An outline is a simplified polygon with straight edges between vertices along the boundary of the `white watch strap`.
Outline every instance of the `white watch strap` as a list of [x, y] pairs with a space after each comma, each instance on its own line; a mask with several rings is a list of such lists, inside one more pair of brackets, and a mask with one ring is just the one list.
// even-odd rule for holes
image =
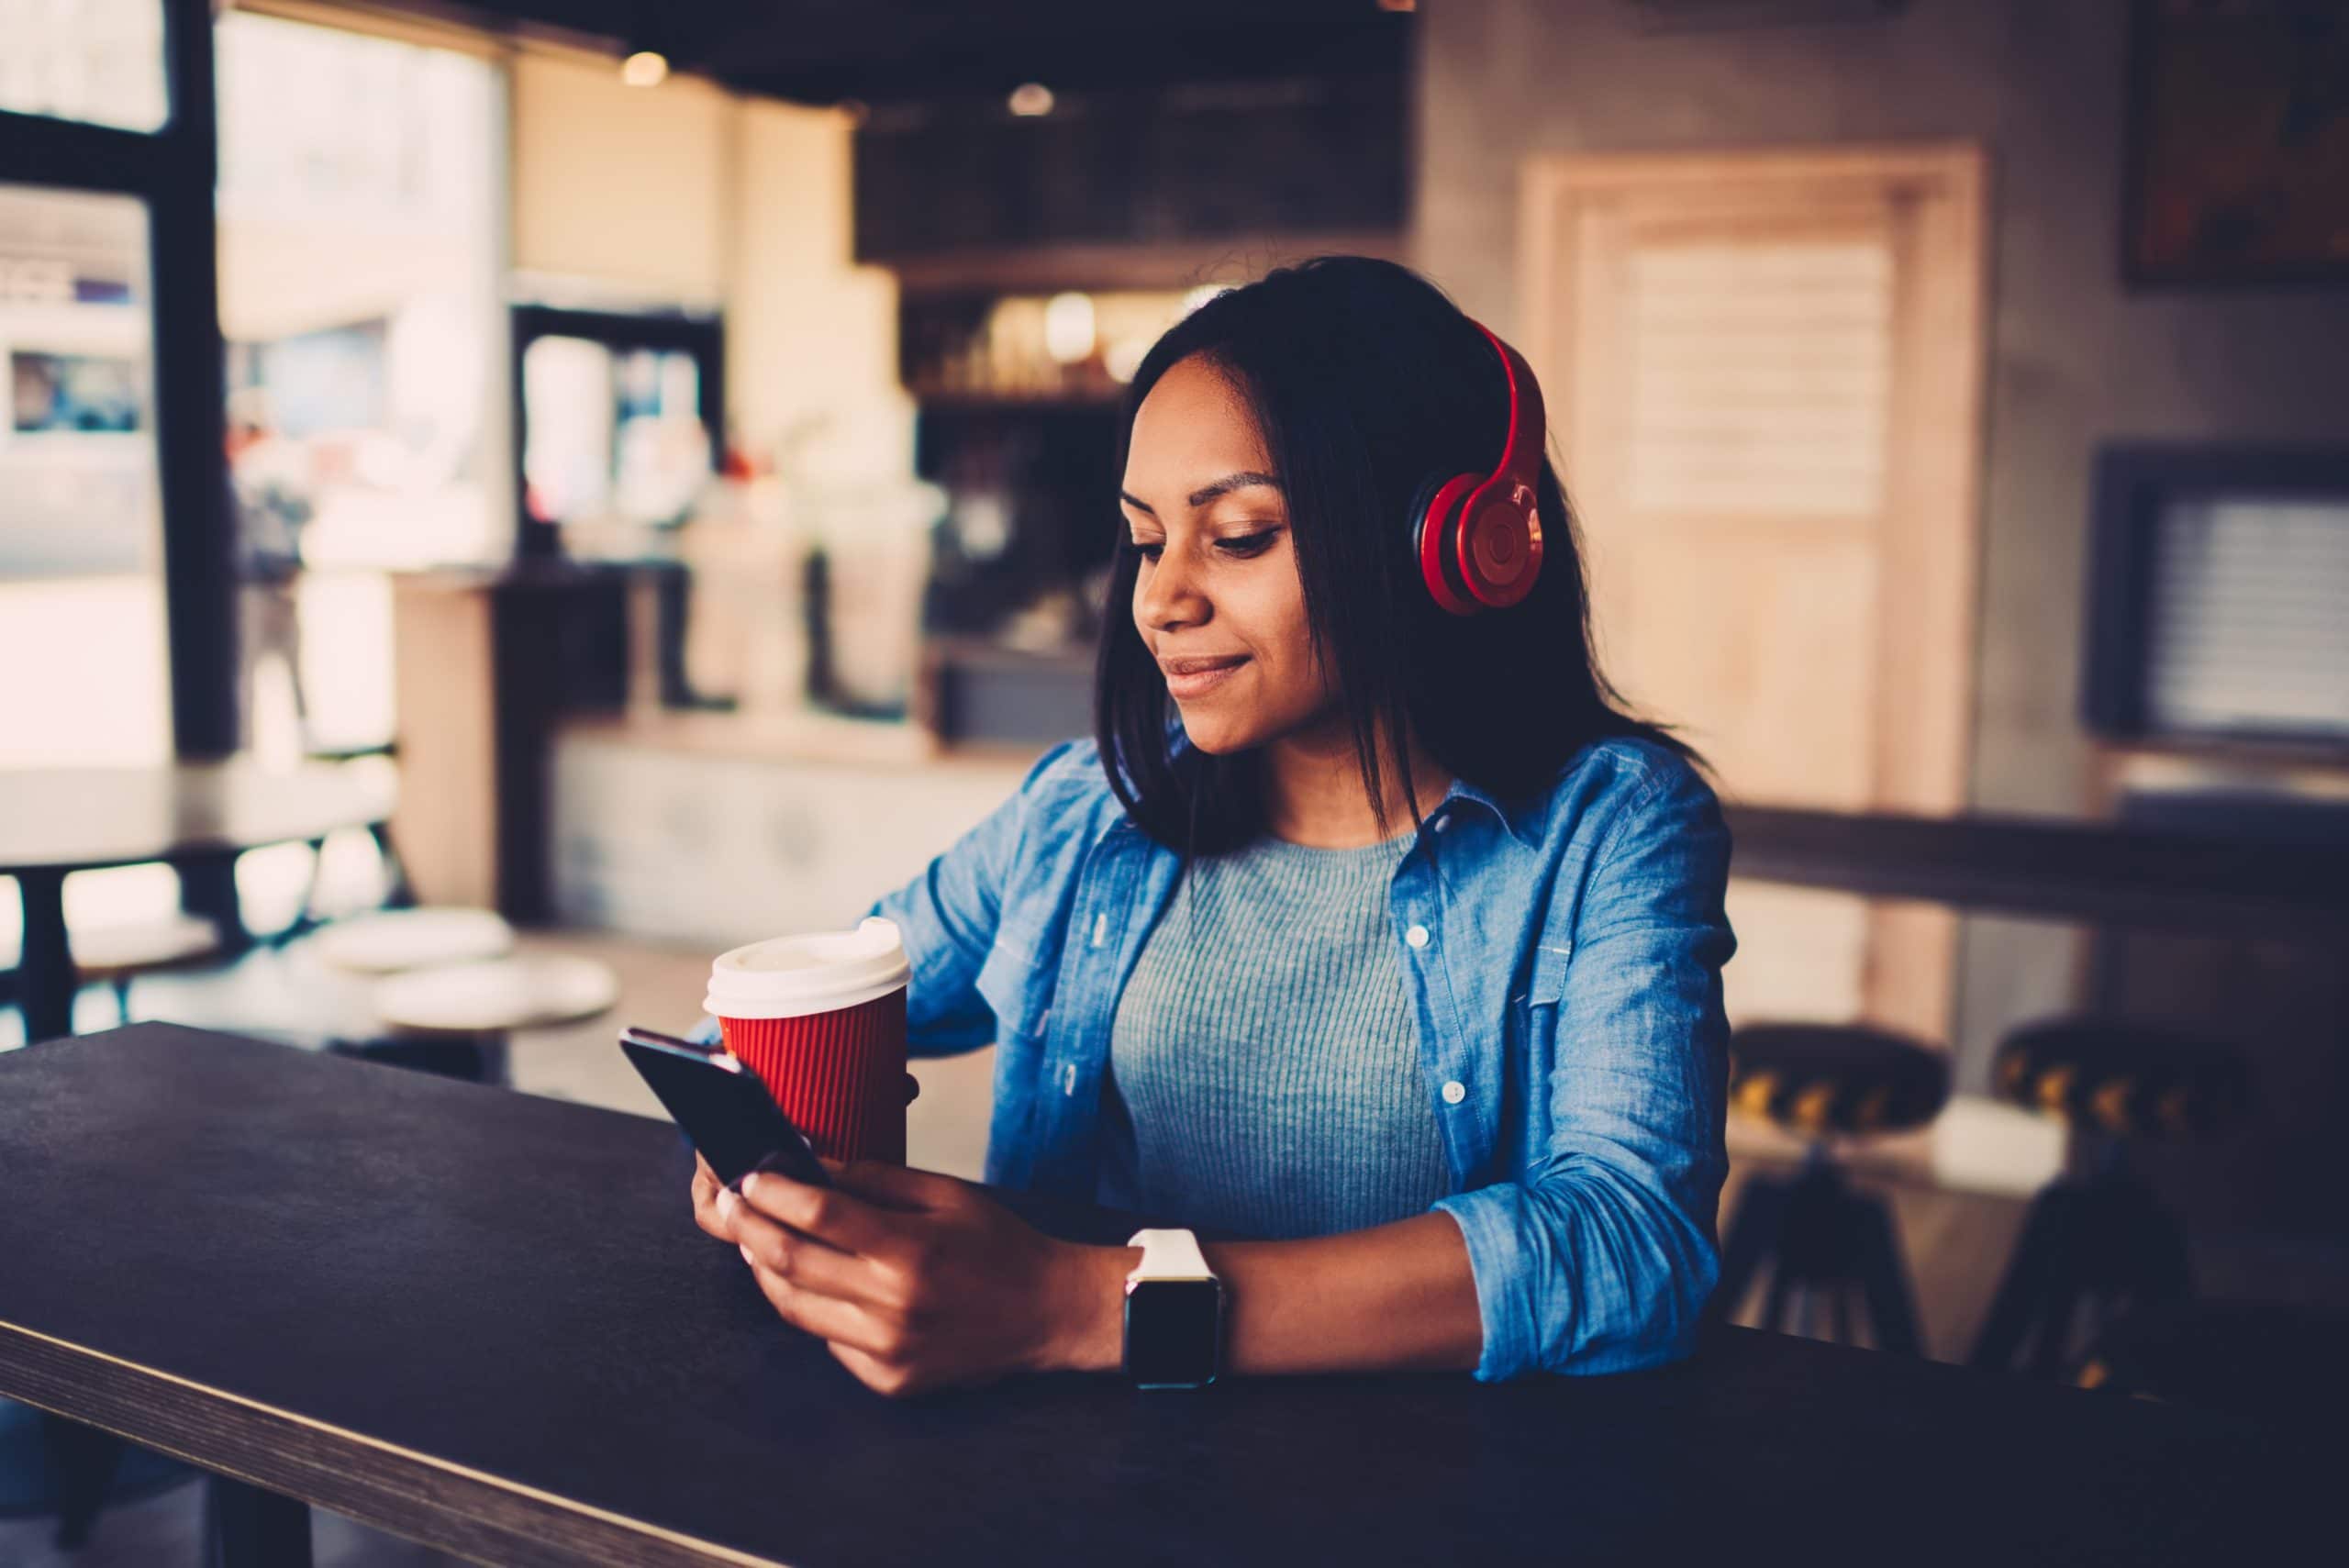
[[1208, 1263], [1193, 1231], [1186, 1229], [1144, 1229], [1134, 1233], [1126, 1245], [1143, 1249], [1142, 1261], [1127, 1275], [1128, 1283], [1155, 1279], [1212, 1279], [1217, 1277]]

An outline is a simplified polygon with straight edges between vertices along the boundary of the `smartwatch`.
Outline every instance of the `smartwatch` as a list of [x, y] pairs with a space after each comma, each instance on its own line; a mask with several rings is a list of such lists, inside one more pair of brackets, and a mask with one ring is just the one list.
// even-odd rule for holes
[[1126, 1245], [1142, 1249], [1142, 1260], [1126, 1277], [1124, 1315], [1124, 1370], [1138, 1387], [1200, 1387], [1215, 1382], [1222, 1356], [1223, 1285], [1208, 1264], [1192, 1230], [1147, 1229], [1137, 1231]]

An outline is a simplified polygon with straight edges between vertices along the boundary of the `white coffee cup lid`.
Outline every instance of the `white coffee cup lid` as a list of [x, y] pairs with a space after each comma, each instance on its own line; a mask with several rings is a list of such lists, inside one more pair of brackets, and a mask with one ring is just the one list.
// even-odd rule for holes
[[909, 983], [910, 968], [896, 922], [878, 917], [866, 917], [854, 931], [813, 933], [772, 939], [732, 950], [715, 959], [703, 1008], [717, 1017], [747, 1019], [794, 1018], [843, 1009], [874, 1000]]

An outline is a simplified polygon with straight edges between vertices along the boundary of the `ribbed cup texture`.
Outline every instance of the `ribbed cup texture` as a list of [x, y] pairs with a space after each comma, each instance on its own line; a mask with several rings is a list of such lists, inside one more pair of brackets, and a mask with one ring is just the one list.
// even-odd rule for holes
[[901, 987], [882, 997], [852, 1007], [796, 1018], [751, 1020], [719, 1018], [726, 1048], [761, 1078], [778, 1105], [800, 1127], [819, 1153], [840, 1161], [881, 1160], [902, 1164], [906, 1157], [907, 991]]

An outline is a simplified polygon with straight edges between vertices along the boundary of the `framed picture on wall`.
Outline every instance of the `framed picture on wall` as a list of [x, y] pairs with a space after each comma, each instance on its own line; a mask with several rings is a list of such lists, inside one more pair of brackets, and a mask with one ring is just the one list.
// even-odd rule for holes
[[2349, 0], [2138, 0], [2133, 7], [2122, 269], [2125, 282], [2138, 287], [2349, 283]]

